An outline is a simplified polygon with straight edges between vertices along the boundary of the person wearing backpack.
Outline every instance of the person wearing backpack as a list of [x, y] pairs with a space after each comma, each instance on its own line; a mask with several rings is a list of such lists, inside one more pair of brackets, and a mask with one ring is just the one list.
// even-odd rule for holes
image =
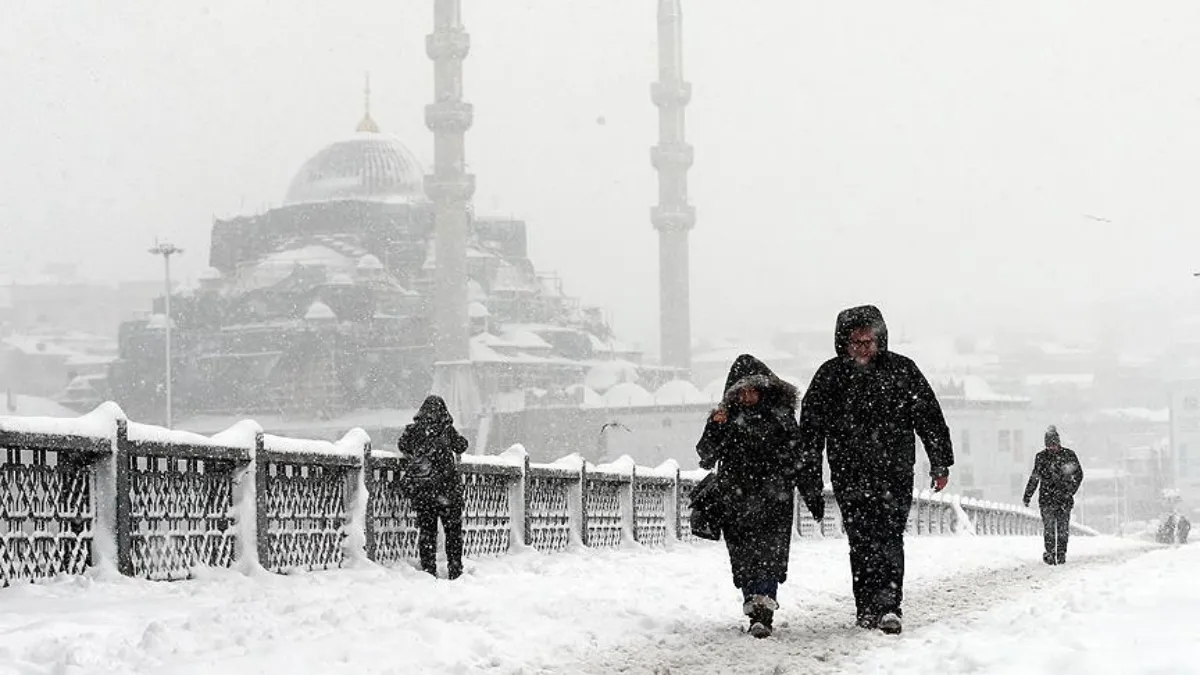
[[468, 446], [468, 441], [453, 427], [453, 420], [441, 396], [431, 395], [425, 399], [411, 424], [407, 425], [396, 443], [403, 460], [401, 487], [416, 511], [419, 534], [418, 550], [421, 569], [436, 577], [437, 528], [440, 519], [445, 535], [448, 579], [461, 577], [463, 548], [462, 513], [464, 506], [464, 490], [458, 466], [459, 459]]

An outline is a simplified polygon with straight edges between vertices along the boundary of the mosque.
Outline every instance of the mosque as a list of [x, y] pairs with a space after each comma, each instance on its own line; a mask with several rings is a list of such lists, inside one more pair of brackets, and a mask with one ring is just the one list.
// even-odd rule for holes
[[[651, 93], [664, 124], [650, 158], [660, 175], [660, 203], [650, 211], [662, 243], [663, 363], [644, 364], [642, 352], [617, 341], [601, 311], [565, 293], [561, 279], [540, 272], [528, 255], [525, 222], [479, 215], [471, 202], [475, 176], [465, 173], [465, 133], [473, 122], [473, 108], [462, 100], [462, 62], [471, 47], [457, 0], [435, 0], [434, 28], [426, 47], [435, 68], [434, 100], [425, 110], [426, 126], [433, 132], [435, 164], [428, 173], [402, 140], [382, 130], [371, 116], [369, 82], [364, 114], [351, 136], [320, 149], [295, 172], [279, 208], [212, 222], [209, 268], [195, 287], [171, 295], [172, 409], [178, 425], [203, 431], [234, 418], [251, 417], [313, 432], [315, 426], [334, 428], [351, 419], [400, 419], [432, 390], [443, 395], [465, 428], [477, 429], [491, 413], [594, 402], [596, 392], [638, 380], [641, 394], [688, 375], [690, 344], [687, 289], [687, 234], [696, 218], [686, 197], [686, 172], [691, 163], [691, 147], [684, 142], [682, 111], [691, 89], [681, 78], [679, 0], [659, 2], [660, 76]], [[159, 298], [148, 318], [122, 323], [118, 337], [119, 355], [108, 372], [108, 387], [134, 419], [162, 422], [166, 395], [164, 381], [165, 302]]]

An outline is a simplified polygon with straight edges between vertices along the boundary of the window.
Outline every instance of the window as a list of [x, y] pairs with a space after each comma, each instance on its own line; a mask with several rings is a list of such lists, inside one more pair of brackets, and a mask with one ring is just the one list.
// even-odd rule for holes
[[971, 455], [970, 434], [970, 429], [962, 429], [960, 437], [960, 450], [962, 455], [967, 456]]
[[1014, 460], [1019, 462], [1024, 460], [1024, 447], [1023, 430], [1013, 430], [1013, 446]]
[[998, 433], [998, 452], [1005, 453], [1011, 452], [1011, 432], [1008, 430], [1000, 430]]

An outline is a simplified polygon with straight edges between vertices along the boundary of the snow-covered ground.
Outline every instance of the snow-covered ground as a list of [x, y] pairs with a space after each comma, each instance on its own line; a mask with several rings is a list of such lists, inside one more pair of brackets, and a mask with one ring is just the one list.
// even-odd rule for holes
[[625, 550], [546, 555], [522, 554], [468, 563], [468, 574], [458, 581], [435, 580], [407, 568], [346, 570], [285, 577], [212, 571], [197, 581], [167, 583], [79, 578], [0, 590], [0, 673], [289, 673], [683, 673], [1057, 673], [1200, 673], [1195, 635], [1200, 633], [1199, 546], [1145, 553], [1149, 544], [1104, 538], [1073, 537], [1069, 565], [1051, 568], [1041, 565], [1039, 538], [909, 537], [905, 633], [897, 638], [855, 629], [845, 540], [803, 540], [793, 544], [790, 581], [782, 587], [776, 637], [760, 641], [744, 634], [738, 594], [731, 584], [722, 544], [680, 545], [669, 551]]
[[1075, 573], [1067, 567], [1064, 574], [1041, 575], [1031, 592], [976, 614], [948, 617], [865, 655], [853, 673], [965, 673], [1083, 675], [1194, 675], [1200, 672], [1200, 546], [1193, 545], [1153, 551], [1121, 565], [1094, 567]]

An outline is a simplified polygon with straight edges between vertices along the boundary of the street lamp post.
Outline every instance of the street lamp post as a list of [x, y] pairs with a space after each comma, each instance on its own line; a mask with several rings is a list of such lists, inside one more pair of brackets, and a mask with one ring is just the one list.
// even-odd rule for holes
[[165, 387], [166, 399], [165, 406], [166, 428], [172, 428], [172, 397], [171, 312], [170, 304], [171, 300], [170, 257], [175, 254], [181, 254], [183, 250], [169, 243], [157, 243], [153, 248], [147, 249], [150, 253], [162, 256], [164, 261], [165, 279], [164, 304], [165, 324]]

